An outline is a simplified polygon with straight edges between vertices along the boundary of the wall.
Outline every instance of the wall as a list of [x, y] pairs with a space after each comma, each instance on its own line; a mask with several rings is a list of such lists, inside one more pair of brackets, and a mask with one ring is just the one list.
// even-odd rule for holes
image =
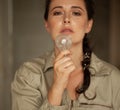
[[[4, 81], [3, 76], [3, 56], [2, 52], [3, 54], [2, 49], [3, 48], [2, 44], [3, 46], [2, 41], [2, 35], [3, 37], [2, 28], [2, 19], [4, 18], [0, 17], [0, 89], [1, 87], [0, 91], [0, 109], [2, 109], [1, 105], [2, 106], [3, 105], [2, 101], [3, 103], [3, 94], [2, 96], [3, 92], [3, 79]], [[2, 1], [0, 1], [0, 16], [2, 16]]]
[[40, 55], [47, 50], [51, 50], [49, 49], [52, 48], [52, 43], [49, 36], [48, 35], [45, 30], [44, 25], [43, 15], [44, 7], [44, 0], [13, 0], [14, 5], [13, 3], [14, 17], [14, 23], [13, 21], [14, 29], [14, 56], [15, 60], [14, 65], [15, 63], [15, 69], [19, 67], [20, 64], [24, 61], [29, 59], [33, 57], [36, 57]]
[[10, 86], [13, 74], [13, 67], [12, 69], [13, 65], [13, 58], [12, 43], [13, 43], [12, 36], [12, 0], [0, 0], [0, 110], [10, 110], [11, 106], [10, 101], [10, 95], [11, 97], [10, 90]]
[[110, 3], [109, 0], [95, 0], [95, 14], [94, 23], [93, 30], [91, 35], [91, 39], [93, 50], [97, 56], [106, 61], [109, 61], [109, 38], [110, 40], [109, 33], [109, 12], [110, 14], [109, 7]]
[[110, 18], [110, 28], [109, 32], [110, 38], [110, 52], [109, 50], [110, 56], [110, 62], [120, 68], [120, 0], [112, 0], [110, 3], [110, 13], [111, 11]]

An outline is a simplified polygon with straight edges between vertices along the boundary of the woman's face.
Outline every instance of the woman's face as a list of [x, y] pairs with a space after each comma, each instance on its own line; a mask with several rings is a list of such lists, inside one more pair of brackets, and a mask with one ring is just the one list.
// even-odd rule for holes
[[87, 12], [86, 9], [85, 5], [84, 0], [55, 0], [51, 0], [51, 3], [49, 9], [48, 19], [49, 20], [45, 21], [45, 26], [48, 32], [52, 37], [53, 40], [55, 40], [57, 36], [62, 34], [66, 35], [70, 35], [72, 40], [73, 44], [82, 42], [83, 38], [85, 34], [86, 33], [90, 32], [92, 25], [92, 20], [88, 20]]

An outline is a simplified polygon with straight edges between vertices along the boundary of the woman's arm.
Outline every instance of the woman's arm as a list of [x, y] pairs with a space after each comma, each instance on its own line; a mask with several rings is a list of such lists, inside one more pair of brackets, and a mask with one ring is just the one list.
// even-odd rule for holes
[[67, 106], [64, 105], [56, 106], [51, 105], [48, 101], [47, 94], [48, 93], [46, 88], [45, 79], [42, 73], [42, 69], [41, 72], [41, 73], [37, 71], [36, 70], [34, 66], [30, 63], [26, 63], [16, 72], [14, 80], [12, 83], [11, 87], [12, 95], [12, 110], [66, 110], [68, 109]]

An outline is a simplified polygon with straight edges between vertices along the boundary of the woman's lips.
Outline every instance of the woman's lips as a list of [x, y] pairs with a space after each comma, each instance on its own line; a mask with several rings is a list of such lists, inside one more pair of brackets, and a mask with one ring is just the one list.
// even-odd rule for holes
[[71, 29], [62, 29], [61, 32], [63, 34], [69, 34], [73, 33], [73, 30]]

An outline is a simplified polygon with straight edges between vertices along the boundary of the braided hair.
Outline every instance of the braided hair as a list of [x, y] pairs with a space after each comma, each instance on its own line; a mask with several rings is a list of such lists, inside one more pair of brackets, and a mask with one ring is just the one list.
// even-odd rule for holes
[[85, 97], [89, 100], [91, 100], [95, 98], [97, 96], [95, 95], [94, 97], [90, 98], [85, 94], [85, 92], [89, 87], [91, 78], [90, 80], [90, 73], [89, 69], [91, 60], [91, 55], [92, 51], [89, 45], [89, 41], [87, 37], [87, 34], [86, 34], [83, 40], [83, 49], [84, 59], [83, 57], [82, 65], [84, 73], [84, 81], [82, 87], [76, 88], [76, 92], [79, 94], [83, 93]]

